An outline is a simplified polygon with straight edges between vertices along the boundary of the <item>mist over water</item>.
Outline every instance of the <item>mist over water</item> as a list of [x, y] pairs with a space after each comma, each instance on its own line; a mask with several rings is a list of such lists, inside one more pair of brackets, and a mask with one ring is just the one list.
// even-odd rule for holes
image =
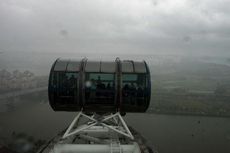
[[[222, 65], [230, 66], [230, 56], [222, 55], [211, 55], [213, 54], [203, 55], [196, 54], [190, 55], [183, 54], [155, 53], [142, 53], [141, 51], [138, 53], [115, 53], [117, 52], [109, 53], [101, 53], [95, 54], [93, 51], [92, 53], [86, 52], [87, 53], [74, 51], [70, 52], [64, 50], [61, 52], [31, 52], [27, 51], [23, 52], [17, 51], [11, 52], [7, 52], [0, 54], [0, 69], [6, 69], [10, 71], [17, 70], [15, 69], [22, 70], [29, 70], [38, 75], [48, 75], [51, 67], [54, 61], [58, 58], [77, 59], [81, 59], [85, 57], [91, 60], [115, 60], [117, 56], [122, 60], [144, 60], [152, 66], [163, 66], [168, 64], [171, 65], [176, 63], [178, 64], [182, 64], [185, 62], [194, 62], [189, 66], [196, 67], [195, 62], [209, 63], [221, 64]], [[163, 72], [168, 70], [165, 70], [161, 68]], [[153, 67], [151, 70], [155, 68]]]
[[[223, 119], [222, 116], [229, 116], [230, 108], [229, 98], [230, 84], [230, 69], [228, 57], [210, 56], [196, 56], [174, 55], [150, 54], [93, 54], [68, 52], [70, 53], [51, 53], [47, 54], [31, 53], [5, 54], [0, 57], [2, 63], [1, 68], [11, 72], [17, 70], [21, 72], [28, 70], [34, 73], [35, 77], [39, 76], [36, 81], [43, 82], [39, 87], [47, 87], [48, 80], [47, 80], [52, 63], [59, 57], [80, 59], [86, 57], [90, 59], [115, 60], [116, 56], [122, 59], [146, 60], [150, 67], [152, 82], [152, 95], [150, 107], [147, 114], [128, 114], [125, 118], [128, 124], [134, 128], [146, 138], [151, 146], [157, 149], [160, 153], [179, 152], [183, 152], [192, 153], [196, 152], [201, 153], [207, 152], [212, 153], [220, 152], [225, 153], [229, 153], [230, 133], [229, 117]], [[29, 138], [33, 137], [33, 142], [39, 142], [44, 143], [66, 128], [77, 113], [54, 112], [48, 104], [47, 91], [42, 92], [32, 93], [32, 95], [27, 95], [5, 99], [1, 99], [0, 118], [0, 142], [5, 145], [18, 143], [14, 141], [18, 135], [24, 135], [23, 137], [26, 141], [31, 142]], [[219, 90], [223, 93], [218, 93], [217, 86], [223, 86], [225, 91]], [[208, 116], [220, 116], [218, 117], [206, 117]], [[197, 115], [195, 116], [187, 116], [189, 115]]]
[[[218, 152], [229, 153], [230, 131], [229, 117], [223, 118], [220, 116], [229, 116], [229, 111], [230, 105], [228, 99], [229, 89], [230, 68], [227, 58], [223, 57], [210, 57], [206, 56], [196, 57], [191, 57], [179, 55], [150, 55], [138, 54], [134, 55], [122, 54], [117, 55], [65, 53], [53, 54], [20, 54], [15, 57], [12, 56], [12, 63], [9, 57], [5, 58], [5, 62], [10, 64], [6, 67], [2, 66], [9, 71], [17, 69], [21, 71], [29, 70], [37, 76], [43, 75], [47, 78], [51, 65], [57, 57], [72, 58], [81, 58], [86, 56], [90, 59], [96, 59], [113, 60], [118, 55], [122, 59], [145, 59], [148, 63], [150, 67], [152, 79], [152, 97], [150, 107], [147, 114], [128, 114], [125, 118], [128, 124], [134, 128], [144, 136], [152, 147], [157, 148], [158, 151], [163, 153], [174, 152], [184, 152], [191, 153], [196, 152], [201, 153], [205, 152], [212, 153]], [[24, 138], [28, 141], [28, 137], [33, 137], [33, 142], [44, 142], [49, 140], [69, 125], [76, 113], [58, 112], [54, 112], [48, 104], [47, 90], [39, 92], [13, 98], [1, 99], [0, 128], [0, 138], [2, 144], [15, 144], [16, 136], [25, 134]], [[220, 96], [215, 96], [215, 91], [218, 83], [227, 85], [224, 95], [220, 92]], [[36, 78], [45, 82], [41, 85], [47, 86], [47, 81], [42, 78]], [[212, 115], [220, 117], [206, 117]], [[25, 61], [23, 55], [27, 56]], [[179, 100], [177, 94], [180, 93]], [[171, 115], [161, 115], [163, 114], [173, 114]], [[187, 116], [192, 114], [197, 116]]]
[[[86, 57], [90, 60], [115, 60], [117, 56], [122, 60], [144, 60], [148, 63], [151, 73], [152, 88], [151, 101], [148, 111], [144, 114], [128, 114], [125, 118], [128, 124], [138, 131], [161, 153], [230, 153], [230, 117], [230, 36], [229, 27], [230, 23], [229, 0], [220, 1], [210, 0], [195, 1], [183, 0], [147, 0], [143, 1], [139, 0], [126, 1], [116, 0], [109, 1], [71, 0], [66, 1], [44, 0], [24, 0], [20, 1], [2, 0], [0, 4], [0, 147], [7, 147], [19, 153], [35, 152], [36, 149], [58, 133], [66, 128], [77, 113], [53, 112], [48, 103], [47, 90], [49, 71], [54, 61], [59, 58], [81, 59]], [[27, 151], [20, 150], [21, 143], [27, 145]]]
[[[218, 152], [227, 153], [229, 152], [230, 132], [230, 119], [228, 118], [209, 117], [191, 116], [167, 115], [145, 114], [128, 114], [125, 118], [126, 122], [140, 133], [147, 139], [149, 144], [160, 152], [164, 153], [173, 152], [186, 152], [191, 153], [196, 152], [201, 153], [205, 152], [212, 153]], [[36, 140], [44, 140], [48, 141], [58, 133], [67, 127], [76, 115], [76, 113], [60, 112], [54, 112], [46, 102], [41, 104], [35, 104], [21, 108], [13, 112], [5, 114], [1, 114], [0, 118], [1, 122], [1, 132], [0, 130], [1, 139], [9, 140], [13, 138], [13, 133], [23, 133], [34, 138]]]

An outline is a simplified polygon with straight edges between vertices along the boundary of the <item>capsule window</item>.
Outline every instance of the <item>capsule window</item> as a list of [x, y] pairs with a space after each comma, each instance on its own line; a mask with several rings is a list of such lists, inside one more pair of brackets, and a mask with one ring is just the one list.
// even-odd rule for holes
[[85, 58], [81, 60], [63, 59], [56, 60], [51, 69], [50, 73], [48, 90], [49, 92], [49, 99], [51, 107], [56, 111], [78, 111], [103, 113], [120, 111], [121, 112], [145, 112], [149, 106], [151, 90], [150, 73], [147, 65], [143, 60], [142, 62], [129, 60], [120, 61], [118, 57], [115, 61], [90, 61]]
[[113, 73], [86, 73], [85, 82], [85, 99], [86, 103], [91, 104], [110, 104], [114, 103], [115, 89], [115, 74]]
[[60, 102], [60, 104], [69, 104], [77, 102], [77, 98], [76, 100], [77, 95], [78, 77], [78, 73], [74, 72], [54, 72], [52, 80], [52, 84], [51, 86], [53, 90], [54, 96], [57, 102]]
[[123, 72], [122, 79], [122, 103], [126, 105], [138, 105], [140, 106], [145, 104], [145, 97], [144, 93], [146, 89], [146, 78], [145, 74], [124, 74]]

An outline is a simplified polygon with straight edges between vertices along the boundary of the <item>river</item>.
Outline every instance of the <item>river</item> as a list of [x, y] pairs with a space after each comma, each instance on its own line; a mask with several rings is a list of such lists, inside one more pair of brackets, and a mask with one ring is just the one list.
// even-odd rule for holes
[[[169, 115], [151, 114], [127, 114], [125, 117], [126, 122], [142, 134], [149, 142], [153, 146], [161, 153], [230, 153], [230, 118], [190, 116]], [[61, 112], [54, 112], [47, 103], [35, 103], [31, 104], [28, 104], [13, 111], [2, 113], [0, 113], [0, 139], [8, 139], [14, 132], [18, 133], [21, 132], [34, 137], [36, 139], [43, 139], [47, 140], [53, 137], [60, 131], [67, 127], [76, 114], [77, 113]]]

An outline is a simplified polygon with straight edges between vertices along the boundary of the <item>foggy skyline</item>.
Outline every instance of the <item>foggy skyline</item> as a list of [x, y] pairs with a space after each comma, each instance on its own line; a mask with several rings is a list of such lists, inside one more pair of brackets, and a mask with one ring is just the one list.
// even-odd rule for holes
[[224, 0], [219, 1], [209, 0], [196, 1], [180, 0], [176, 0], [172, 1], [168, 0], [132, 0], [128, 1], [116, 0], [109, 1], [103, 0], [81, 0], [69, 0], [65, 1], [45, 0], [36, 1], [34, 0], [23, 0], [19, 1], [7, 0], [1, 0], [0, 5], [0, 52], [45, 52], [71, 52], [104, 53], [108, 54], [121, 53], [129, 54], [134, 53], [153, 54], [158, 53], [175, 54], [173, 53], [184, 54], [200, 54], [229, 55], [230, 39], [230, 1]]

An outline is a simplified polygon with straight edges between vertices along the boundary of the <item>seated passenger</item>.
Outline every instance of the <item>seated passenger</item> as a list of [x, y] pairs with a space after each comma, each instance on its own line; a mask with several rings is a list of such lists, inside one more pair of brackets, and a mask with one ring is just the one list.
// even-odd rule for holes
[[98, 76], [97, 84], [96, 91], [96, 95], [97, 97], [104, 96], [105, 96], [104, 91], [106, 88], [104, 82], [103, 84], [100, 78], [100, 76]]
[[101, 78], [102, 77], [98, 76], [97, 83], [97, 85], [99, 85], [103, 82], [101, 82]]
[[114, 81], [111, 88], [114, 89], [115, 89], [115, 84]]
[[122, 91], [123, 95], [123, 96], [127, 97], [129, 94], [130, 89], [129, 84], [125, 84]]
[[76, 83], [77, 81], [74, 75], [72, 74], [68, 81], [68, 85], [70, 88], [69, 87], [69, 92], [70, 96], [73, 96], [74, 94], [74, 89], [76, 89]]
[[73, 73], [69, 79], [69, 84], [70, 86], [74, 86], [74, 85], [76, 82], [77, 81], [74, 75]]
[[130, 92], [131, 96], [135, 96], [136, 94], [136, 87], [134, 83], [133, 82], [131, 83]]
[[96, 90], [96, 84], [94, 79], [91, 79], [91, 88], [92, 90]]
[[125, 84], [123, 88], [123, 90], [130, 90], [129, 84]]
[[106, 89], [109, 90], [111, 89], [111, 87], [110, 83], [108, 83]]
[[137, 97], [143, 97], [144, 95], [144, 93], [142, 87], [139, 86], [137, 90]]

